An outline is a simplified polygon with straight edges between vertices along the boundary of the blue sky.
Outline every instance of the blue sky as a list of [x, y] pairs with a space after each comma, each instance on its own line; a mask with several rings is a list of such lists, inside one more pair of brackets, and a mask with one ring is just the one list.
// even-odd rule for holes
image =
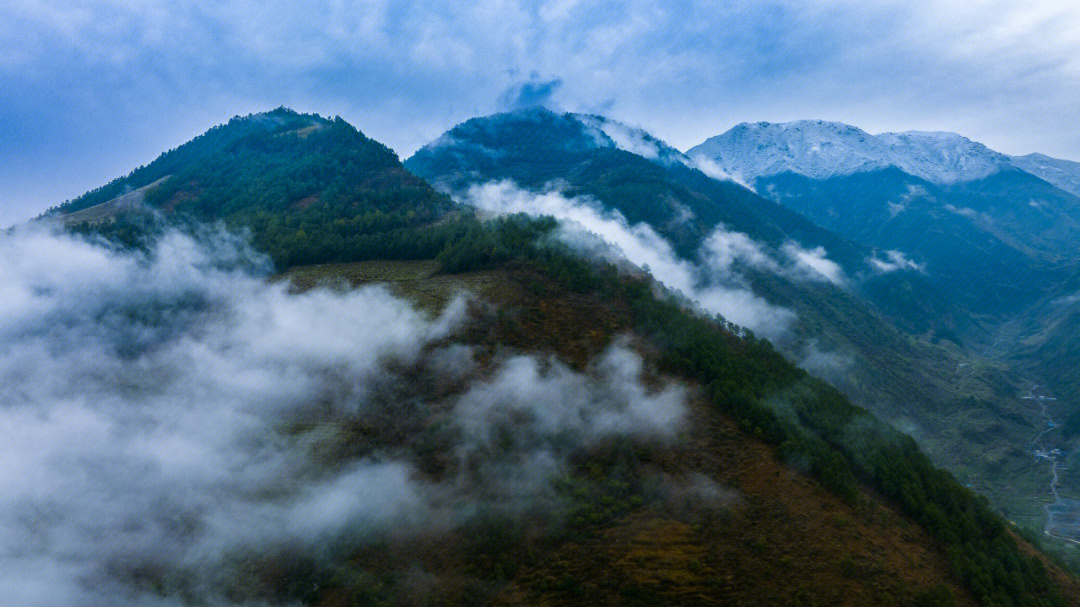
[[408, 1], [332, 2], [226, 1], [213, 3], [112, 0], [92, 2], [7, 0], [0, 7], [0, 226], [19, 221], [124, 173], [229, 117], [286, 105], [304, 111], [341, 116], [405, 156], [459, 121], [515, 105], [526, 82], [525, 96], [544, 97], [563, 109], [599, 112], [644, 128], [682, 150], [743, 121], [819, 118], [848, 122], [872, 132], [915, 129], [956, 131], [1006, 153], [1040, 152], [1080, 160], [1080, 4], [1074, 2], [947, 1], [634, 2], [575, 0], [519, 3], [481, 0], [469, 3]]

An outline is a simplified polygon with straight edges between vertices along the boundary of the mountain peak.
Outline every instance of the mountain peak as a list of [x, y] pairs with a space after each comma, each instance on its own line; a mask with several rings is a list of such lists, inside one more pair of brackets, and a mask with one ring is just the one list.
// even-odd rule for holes
[[[689, 157], [643, 130], [599, 115], [557, 112], [541, 107], [532, 107], [474, 118], [459, 124], [419, 150], [406, 162], [406, 166], [418, 175], [435, 178], [441, 187], [453, 190], [470, 184], [473, 173], [507, 177], [514, 174], [518, 180], [529, 182], [559, 181], [563, 176], [553, 166], [582, 161], [600, 150], [611, 153], [621, 150], [665, 166], [679, 165], [694, 166]], [[536, 162], [540, 156], [549, 160]], [[521, 168], [522, 174], [514, 173]]]
[[880, 168], [888, 165], [880, 160], [886, 151], [872, 136], [858, 128], [843, 123], [820, 120], [801, 120], [782, 123], [761, 122], [740, 124], [725, 133], [711, 138], [687, 152], [692, 157], [703, 157], [716, 163], [725, 171], [749, 183], [757, 177], [789, 172], [820, 178]]
[[743, 123], [718, 136], [709, 139], [688, 151], [691, 157], [703, 157], [716, 163], [724, 170], [748, 182], [760, 177], [789, 172], [817, 179], [882, 169], [893, 166], [922, 179], [941, 184], [984, 178], [1010, 165], [1008, 157], [955, 133], [914, 131], [873, 135], [857, 127], [838, 122], [819, 120], [801, 120], [784, 123]]

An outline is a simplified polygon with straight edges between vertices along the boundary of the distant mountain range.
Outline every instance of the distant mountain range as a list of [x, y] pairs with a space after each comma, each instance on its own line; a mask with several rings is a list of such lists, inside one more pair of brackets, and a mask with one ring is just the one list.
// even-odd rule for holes
[[848, 124], [820, 121], [800, 121], [782, 124], [744, 123], [687, 151], [690, 157], [713, 165], [752, 186], [759, 194], [793, 209], [814, 222], [856, 242], [901, 252], [920, 266], [933, 283], [970, 310], [982, 314], [1013, 314], [1053, 291], [1053, 286], [1072, 271], [1072, 260], [1080, 250], [1080, 198], [1075, 196], [1078, 164], [1035, 156], [1009, 157], [954, 133], [886, 133], [874, 136]]
[[802, 120], [784, 123], [742, 123], [722, 134], [710, 138], [686, 152], [690, 157], [707, 159], [732, 176], [747, 183], [784, 173], [791, 173], [815, 179], [825, 179], [895, 167], [908, 174], [938, 185], [948, 185], [981, 179], [1010, 168], [1019, 168], [1075, 195], [1080, 194], [1080, 163], [1056, 159], [1039, 154], [1008, 156], [955, 133], [913, 131], [872, 135], [856, 127], [842, 123], [817, 120]]

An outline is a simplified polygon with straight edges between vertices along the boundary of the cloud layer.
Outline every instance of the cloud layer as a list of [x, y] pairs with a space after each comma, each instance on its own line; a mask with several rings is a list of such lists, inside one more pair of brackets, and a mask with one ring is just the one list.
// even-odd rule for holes
[[[1019, 4], [997, 0], [965, 3], [831, 0], [823, 2], [689, 2], [558, 0], [511, 3], [484, 0], [464, 6], [423, 1], [304, 4], [235, 0], [211, 6], [154, 1], [135, 3], [13, 0], [0, 7], [0, 170], [0, 224], [9, 223], [123, 174], [228, 117], [287, 104], [305, 110], [340, 115], [405, 155], [459, 121], [498, 109], [501, 94], [512, 87], [524, 94], [504, 101], [542, 97], [570, 110], [603, 110], [684, 149], [745, 120], [839, 119], [871, 131], [954, 130], [1006, 153], [1042, 152], [1066, 158], [1080, 157], [1080, 113], [1073, 94], [1080, 86], [1080, 8], [1070, 1], [1044, 0]], [[559, 81], [558, 88], [521, 86]]]

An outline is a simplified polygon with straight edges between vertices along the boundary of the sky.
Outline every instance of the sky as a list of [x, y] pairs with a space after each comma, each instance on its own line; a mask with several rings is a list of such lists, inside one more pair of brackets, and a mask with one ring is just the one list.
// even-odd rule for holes
[[953, 130], [1009, 154], [1041, 153], [1080, 161], [1080, 4], [1073, 1], [823, 1], [697, 2], [559, 0], [527, 2], [489, 0], [461, 3], [403, 0], [306, 3], [240, 0], [208, 3], [149, 0], [7, 0], [0, 5], [0, 226], [20, 221], [127, 172], [231, 117], [281, 106], [343, 118], [405, 157], [455, 124], [471, 117], [538, 102], [566, 110], [600, 113], [645, 129], [683, 150], [744, 121], [840, 120], [870, 131]]

